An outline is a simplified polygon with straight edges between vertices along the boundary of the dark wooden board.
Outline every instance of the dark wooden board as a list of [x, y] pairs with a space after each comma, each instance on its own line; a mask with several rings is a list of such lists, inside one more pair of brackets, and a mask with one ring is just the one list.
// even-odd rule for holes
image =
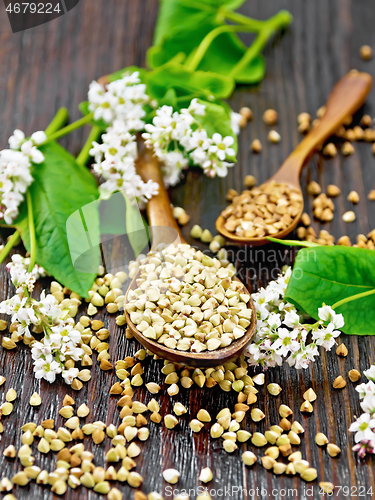
[[[230, 101], [234, 110], [246, 105], [253, 109], [254, 119], [239, 137], [239, 164], [230, 170], [227, 178], [211, 180], [196, 172], [189, 172], [186, 181], [170, 191], [173, 203], [184, 207], [191, 216], [191, 223], [182, 231], [189, 242], [189, 228], [196, 223], [213, 231], [216, 216], [225, 205], [225, 194], [229, 187], [241, 189], [243, 176], [252, 173], [261, 181], [266, 180], [278, 167], [300, 140], [296, 125], [297, 114], [303, 111], [313, 114], [324, 102], [333, 84], [352, 67], [368, 71], [375, 77], [375, 59], [366, 63], [358, 58], [358, 49], [363, 44], [375, 45], [373, 2], [369, 0], [314, 0], [248, 0], [241, 10], [257, 18], [266, 18], [284, 7], [291, 11], [295, 20], [289, 31], [274, 41], [266, 50], [267, 72], [265, 80], [257, 88], [239, 87]], [[4, 8], [0, 6], [0, 108], [2, 119], [0, 144], [3, 148], [12, 131], [18, 127], [29, 133], [44, 128], [59, 106], [68, 106], [72, 120], [80, 117], [76, 105], [85, 98], [89, 81], [127, 65], [144, 63], [146, 49], [151, 43], [157, 8], [157, 1], [82, 0], [74, 10], [49, 24], [17, 34], [11, 32]], [[266, 409], [266, 420], [256, 425], [247, 417], [244, 428], [264, 430], [278, 421], [277, 408], [281, 402], [287, 403], [306, 429], [300, 450], [319, 472], [319, 478], [350, 489], [337, 492], [335, 498], [371, 498], [370, 494], [359, 496], [359, 487], [375, 488], [373, 459], [360, 460], [352, 453], [353, 437], [346, 432], [355, 415], [360, 415], [359, 401], [353, 383], [341, 392], [331, 388], [334, 378], [352, 368], [362, 371], [374, 362], [375, 337], [349, 337], [342, 335], [340, 340], [348, 346], [349, 354], [346, 360], [325, 352], [308, 370], [298, 372], [285, 366], [267, 371], [266, 382], [277, 381], [284, 390], [276, 399], [268, 396], [264, 387], [260, 392], [258, 407]], [[224, 452], [220, 443], [209, 438], [207, 429], [193, 436], [188, 426], [189, 417], [184, 416], [178, 429], [172, 431], [151, 423], [149, 441], [142, 446], [143, 452], [136, 469], [145, 477], [143, 492], [160, 491], [166, 486], [160, 475], [165, 468], [176, 467], [181, 473], [179, 488], [195, 488], [200, 484], [197, 478], [202, 466], [212, 466], [215, 478], [209, 486], [217, 490], [224, 487], [259, 488], [252, 497], [235, 490], [218, 498], [320, 499], [317, 481], [308, 486], [297, 478], [276, 477], [257, 464], [251, 470], [244, 467], [240, 459], [242, 449], [229, 456]], [[7, 380], [0, 390], [0, 398], [4, 399], [6, 390], [13, 386], [19, 395], [12, 416], [3, 419], [5, 430], [1, 436], [0, 451], [10, 444], [20, 445], [20, 426], [31, 420], [39, 421], [56, 414], [66, 393], [74, 395], [77, 405], [85, 401], [92, 410], [90, 418], [120, 423], [116, 399], [107, 395], [109, 387], [117, 380], [113, 373], [103, 372], [94, 363], [92, 380], [77, 394], [60, 382], [53, 385], [35, 380], [32, 373], [32, 362], [29, 350], [22, 347], [13, 353], [0, 349], [0, 372]], [[375, 186], [375, 160], [367, 143], [355, 144], [356, 153], [347, 159], [339, 155], [331, 161], [315, 156], [303, 173], [303, 185], [312, 178], [325, 187], [332, 182], [341, 187], [344, 195], [335, 200], [337, 214], [350, 208], [345, 196], [352, 189], [357, 190], [362, 200], [356, 208], [357, 221], [347, 225], [336, 215], [332, 223], [324, 225], [336, 238], [346, 233], [352, 238], [375, 227], [375, 205], [366, 199], [368, 191]], [[253, 290], [264, 284], [283, 263], [289, 263], [294, 255], [288, 249], [270, 246], [264, 249], [232, 251], [243, 278]], [[180, 401], [191, 409], [189, 416], [194, 417], [201, 406], [213, 413], [235, 402], [235, 395], [215, 390], [182, 390], [177, 397], [159, 396], [163, 412], [171, 410], [174, 401]], [[114, 316], [101, 312], [97, 315], [111, 331], [110, 344], [111, 360], [121, 359], [139, 348], [134, 341], [125, 341], [122, 328], [116, 326]], [[266, 108], [275, 108], [281, 116], [277, 127], [283, 139], [278, 145], [267, 144], [267, 128], [260, 118]], [[343, 449], [340, 458], [332, 459], [313, 442], [316, 431], [322, 431]], [[299, 414], [303, 391], [311, 385], [319, 396], [310, 418]], [[31, 484], [16, 491], [17, 498], [52, 499], [51, 490]], [[77, 155], [88, 131], [81, 130], [62, 140], [70, 152]], [[144, 379], [161, 383], [160, 362], [148, 361]], [[1, 300], [12, 295], [13, 289], [3, 264], [0, 268]], [[10, 477], [20, 465], [5, 458], [0, 454], [0, 474]], [[80, 488], [65, 495], [68, 499], [100, 498], [93, 492]], [[43, 403], [39, 410], [32, 409], [27, 402], [34, 391], [41, 392]], [[121, 245], [116, 241], [108, 249], [114, 262], [122, 262]], [[256, 156], [249, 152], [249, 143], [258, 137], [264, 146], [262, 154]], [[97, 465], [103, 465], [103, 450], [109, 447], [108, 439], [105, 445], [93, 446]], [[375, 113], [375, 94], [373, 90], [365, 106], [365, 112]], [[37, 459], [37, 464], [51, 470], [50, 456]], [[131, 487], [120, 485], [126, 500], [134, 497]], [[136, 398], [149, 401], [150, 397], [142, 388]], [[311, 198], [306, 197], [306, 208], [311, 211]]]

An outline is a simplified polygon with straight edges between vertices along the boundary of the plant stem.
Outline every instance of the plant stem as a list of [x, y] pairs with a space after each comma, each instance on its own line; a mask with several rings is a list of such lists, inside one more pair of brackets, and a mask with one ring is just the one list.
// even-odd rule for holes
[[254, 41], [237, 64], [233, 68], [228, 76], [232, 76], [233, 78], [242, 70], [250, 64], [252, 60], [260, 54], [271, 36], [272, 32], [268, 30], [264, 30], [259, 33]]
[[353, 295], [345, 298], [332, 305], [332, 309], [335, 309], [345, 304], [370, 295], [375, 294], [375, 289]]
[[280, 239], [272, 237], [267, 237], [265, 238], [271, 242], [278, 243], [286, 246], [305, 247], [305, 248], [321, 246], [321, 245], [314, 242], [305, 241], [293, 240], [288, 240]]
[[84, 146], [83, 147], [76, 160], [77, 164], [84, 166], [87, 162], [90, 156], [89, 152], [92, 147], [92, 142], [97, 140], [99, 137], [102, 131], [101, 127], [94, 125], [91, 130], [89, 135]]
[[33, 210], [31, 196], [29, 190], [26, 193], [27, 206], [28, 212], [28, 218], [30, 238], [30, 263], [29, 267], [28, 272], [32, 271], [35, 265], [36, 259], [36, 245], [35, 228], [33, 214]]
[[253, 30], [247, 26], [231, 25], [222, 25], [214, 29], [206, 35], [199, 45], [196, 51], [193, 56], [190, 60], [186, 65], [189, 70], [194, 71], [197, 69], [203, 58], [205, 54], [216, 37], [224, 33], [239, 32], [250, 32]]
[[59, 130], [49, 136], [46, 141], [43, 142], [40, 146], [44, 145], [50, 142], [60, 138], [83, 126], [88, 123], [93, 119], [93, 113], [89, 113], [89, 114], [78, 120]]
[[239, 73], [250, 64], [253, 59], [261, 53], [270, 38], [279, 30], [289, 25], [292, 20], [292, 17], [290, 13], [286, 11], [281, 11], [271, 18], [264, 22], [263, 29], [259, 31], [258, 35], [252, 44], [247, 50], [244, 55], [231, 71], [229, 75], [235, 78], [238, 73]]
[[293, 18], [291, 14], [288, 11], [284, 10], [279, 11], [277, 14], [266, 20], [256, 20], [236, 12], [234, 12], [223, 7], [221, 10], [221, 12], [226, 19], [235, 23], [245, 25], [252, 29], [251, 30], [255, 32], [259, 32], [266, 28], [275, 27], [275, 29], [280, 29], [287, 26], [292, 22]]
[[225, 18], [239, 24], [233, 25], [224, 24], [215, 28], [205, 36], [199, 45], [194, 55], [186, 65], [188, 69], [195, 71], [201, 62], [205, 54], [216, 37], [224, 33], [249, 32], [253, 32], [258, 33], [258, 36], [239, 62], [233, 69], [229, 76], [233, 76], [249, 64], [253, 58], [257, 56], [263, 49], [269, 39], [279, 30], [289, 25], [293, 19], [290, 13], [286, 10], [282, 10], [274, 16], [264, 21], [255, 20], [241, 14], [225, 9], [220, 10]]
[[3, 249], [0, 254], [0, 264], [4, 261], [7, 256], [12, 248], [17, 245], [20, 239], [20, 235], [18, 231], [15, 231], [8, 241]]
[[57, 112], [55, 116], [51, 122], [45, 130], [46, 135], [48, 136], [56, 132], [56, 131], [61, 129], [64, 124], [68, 121], [69, 115], [67, 108], [63, 107], [57, 111]]

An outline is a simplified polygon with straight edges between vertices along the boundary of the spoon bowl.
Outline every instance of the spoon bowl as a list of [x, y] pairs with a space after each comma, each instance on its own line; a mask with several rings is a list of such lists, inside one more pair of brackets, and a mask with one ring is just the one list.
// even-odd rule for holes
[[[130, 315], [125, 311], [125, 315], [128, 326], [134, 337], [144, 346], [159, 357], [178, 363], [190, 366], [203, 368], [214, 367], [237, 358], [242, 354], [255, 332], [257, 319], [255, 307], [249, 292], [243, 284], [242, 293], [248, 294], [250, 298], [247, 304], [252, 311], [250, 323], [243, 337], [232, 342], [229, 346], [212, 351], [206, 351], [199, 353], [180, 351], [168, 347], [144, 336], [130, 319]], [[155, 157], [146, 149], [143, 142], [139, 140], [139, 155], [136, 166], [137, 172], [146, 183], [150, 179], [159, 184], [159, 192], [148, 201], [147, 208], [148, 218], [152, 234], [152, 251], [156, 252], [160, 245], [169, 245], [171, 241], [165, 242], [165, 231], [157, 229], [163, 228], [174, 229], [176, 237], [174, 244], [186, 242], [183, 238], [178, 225], [173, 215], [168, 194], [164, 186], [159, 163]], [[129, 291], [137, 288], [137, 281], [140, 273], [139, 271], [132, 281], [126, 293], [124, 303], [127, 304]]]
[[[232, 342], [230, 346], [212, 351], [206, 351], [199, 353], [187, 352], [169, 348], [153, 340], [149, 339], [142, 334], [131, 320], [129, 314], [125, 311], [126, 322], [132, 334], [142, 345], [161, 358], [166, 359], [175, 363], [183, 364], [187, 366], [202, 368], [214, 367], [236, 359], [241, 355], [253, 336], [256, 326], [256, 311], [251, 296], [247, 306], [252, 309], [252, 314], [249, 327], [243, 337]], [[125, 296], [125, 304], [127, 304], [129, 291], [137, 288], [136, 280], [139, 276], [139, 272], [132, 281]], [[244, 286], [241, 293], [246, 293], [250, 295], [249, 291]]]
[[[300, 183], [300, 172], [313, 152], [323, 144], [345, 121], [348, 117], [353, 115], [364, 103], [367, 95], [371, 89], [373, 80], [370, 74], [353, 70], [341, 78], [333, 89], [326, 103], [326, 112], [317, 125], [310, 131], [271, 179], [261, 185], [264, 185], [272, 181], [285, 184], [298, 191], [302, 194]], [[216, 230], [227, 239], [236, 243], [258, 246], [270, 243], [266, 236], [249, 238], [238, 236], [225, 228], [225, 219], [221, 214], [216, 221]], [[303, 202], [298, 213], [287, 227], [275, 234], [269, 236], [280, 239], [286, 236], [295, 229], [303, 213]]]
[[[260, 246], [270, 243], [267, 239], [262, 237], [254, 238], [246, 238], [242, 236], [238, 236], [235, 234], [228, 231], [225, 227], [226, 220], [221, 214], [216, 221], [215, 225], [217, 230], [222, 236], [231, 241], [240, 245], [244, 245], [245, 244], [253, 246]], [[273, 238], [281, 239], [285, 237], [289, 234], [296, 228], [303, 213], [304, 206], [302, 202], [301, 208], [296, 216], [288, 227], [281, 231], [276, 234], [272, 235]]]

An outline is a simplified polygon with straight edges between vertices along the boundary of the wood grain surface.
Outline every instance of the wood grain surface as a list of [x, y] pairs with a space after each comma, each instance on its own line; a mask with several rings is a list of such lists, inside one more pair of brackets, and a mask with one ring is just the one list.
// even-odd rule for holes
[[[255, 117], [239, 137], [239, 164], [230, 170], [227, 178], [210, 180], [197, 172], [189, 171], [185, 181], [169, 192], [174, 205], [183, 206], [191, 216], [191, 223], [183, 229], [184, 238], [190, 242], [189, 229], [196, 223], [213, 231], [216, 217], [225, 206], [227, 188], [241, 189], [244, 176], [253, 173], [260, 183], [270, 177], [301, 139], [296, 127], [296, 117], [302, 110], [313, 114], [322, 105], [335, 82], [352, 67], [375, 74], [375, 59], [366, 63], [358, 57], [358, 48], [365, 43], [375, 47], [374, 9], [372, 0], [248, 0], [240, 11], [261, 19], [274, 14], [281, 8], [288, 8], [294, 16], [294, 23], [288, 31], [270, 44], [266, 51], [267, 75], [259, 87], [239, 87], [231, 99], [231, 105], [236, 111], [242, 106], [250, 106]], [[0, 5], [0, 107], [2, 120], [0, 146], [5, 148], [7, 139], [17, 126], [29, 133], [44, 128], [60, 106], [69, 107], [72, 120], [80, 117], [77, 106], [85, 97], [89, 83], [100, 76], [131, 64], [144, 65], [146, 48], [151, 44], [157, 9], [156, 0], [81, 0], [75, 9], [49, 24], [17, 34], [11, 32], [4, 8]], [[266, 383], [278, 382], [284, 390], [276, 398], [269, 396], [265, 387], [260, 390], [258, 405], [267, 414], [263, 422], [256, 424], [247, 416], [242, 426], [252, 432], [256, 429], [263, 431], [279, 421], [277, 409], [280, 403], [287, 403], [306, 430], [300, 448], [304, 457], [318, 470], [319, 478], [349, 489], [336, 489], [335, 498], [373, 498], [368, 491], [371, 486], [375, 495], [374, 463], [372, 459], [360, 460], [352, 453], [353, 437], [346, 432], [354, 416], [361, 413], [355, 386], [349, 380], [346, 389], [339, 391], [332, 389], [332, 381], [340, 374], [347, 380], [347, 373], [352, 367], [362, 371], [375, 361], [375, 337], [351, 337], [342, 335], [340, 339], [348, 348], [348, 358], [338, 358], [335, 353], [324, 353], [309, 369], [298, 371], [286, 366], [266, 371]], [[308, 485], [299, 479], [272, 475], [258, 463], [250, 469], [243, 466], [240, 456], [246, 444], [230, 456], [223, 450], [221, 442], [210, 439], [207, 426], [199, 435], [192, 435], [188, 423], [202, 406], [214, 414], [223, 407], [235, 405], [236, 395], [221, 392], [218, 388], [182, 390], [178, 396], [169, 397], [164, 386], [158, 397], [163, 413], [170, 412], [175, 401], [180, 401], [189, 408], [189, 415], [180, 418], [180, 424], [174, 431], [150, 422], [150, 439], [143, 445], [136, 469], [145, 477], [143, 492], [164, 492], [166, 485], [161, 474], [164, 469], [175, 466], [182, 474], [177, 488], [197, 489], [200, 468], [210, 466], [214, 472], [214, 480], [209, 486], [218, 490], [227, 487], [218, 498], [235, 499], [257, 498], [282, 500], [286, 498], [319, 499], [318, 480]], [[12, 415], [3, 419], [4, 432], [1, 436], [0, 452], [10, 444], [20, 447], [20, 426], [29, 421], [38, 421], [55, 417], [65, 394], [73, 395], [77, 404], [86, 402], [92, 411], [87, 421], [101, 420], [119, 425], [120, 419], [115, 397], [108, 395], [108, 390], [117, 379], [113, 372], [101, 372], [96, 362], [92, 368], [93, 379], [77, 394], [61, 382], [51, 385], [33, 378], [31, 354], [26, 347], [12, 351], [0, 350], [0, 374], [6, 376], [6, 382], [0, 389], [0, 401], [4, 400], [6, 391], [13, 386], [18, 394]], [[375, 160], [369, 144], [357, 142], [355, 155], [345, 158], [340, 154], [331, 160], [316, 155], [302, 173], [303, 190], [309, 180], [317, 180], [325, 189], [328, 184], [339, 185], [344, 194], [335, 200], [336, 216], [332, 222], [324, 225], [314, 221], [314, 228], [324, 227], [337, 237], [347, 234], [353, 241], [358, 233], [366, 233], [375, 227], [374, 202], [367, 201], [367, 194], [375, 185]], [[262, 249], [231, 249], [231, 254], [239, 270], [239, 276], [253, 291], [275, 277], [280, 266], [293, 260], [293, 252], [286, 248], [270, 246]], [[122, 359], [138, 350], [137, 342], [125, 340], [123, 327], [116, 326], [114, 317], [102, 311], [97, 315], [111, 331], [110, 352], [112, 360]], [[277, 145], [267, 143], [268, 128], [260, 119], [266, 108], [275, 108], [279, 114], [278, 130], [283, 140]], [[16, 487], [15, 496], [20, 499], [53, 499], [50, 489], [31, 484], [25, 488]], [[317, 431], [323, 432], [343, 450], [336, 460], [314, 444], [314, 438]], [[359, 193], [361, 200], [355, 210], [357, 217], [355, 223], [345, 224], [338, 215], [351, 208], [345, 197], [352, 188]], [[318, 397], [311, 417], [299, 413], [303, 391], [312, 386]], [[72, 153], [77, 155], [89, 130], [80, 130], [60, 142]], [[161, 361], [147, 360], [144, 380], [162, 383], [164, 378], [160, 373]], [[0, 475], [10, 477], [21, 467], [17, 461], [6, 459], [0, 454]], [[14, 290], [3, 264], [0, 268], [1, 299], [11, 296]], [[121, 241], [115, 240], [107, 245], [108, 258], [121, 265], [123, 258]], [[104, 465], [104, 451], [110, 447], [109, 439], [97, 447], [86, 439], [98, 465]], [[101, 496], [83, 488], [66, 492], [66, 499], [93, 499]], [[43, 456], [36, 452], [37, 465], [52, 471], [51, 454]], [[29, 399], [34, 390], [40, 392], [43, 402], [39, 409], [30, 408]], [[263, 144], [262, 154], [252, 155], [248, 146], [257, 137]], [[375, 114], [375, 93], [373, 89], [363, 111]], [[134, 490], [118, 482], [126, 500], [133, 498]], [[151, 397], [144, 389], [136, 390], [136, 399], [147, 402]], [[257, 489], [252, 496], [230, 488]], [[306, 196], [306, 209], [311, 213], [312, 198]], [[249, 446], [260, 457], [263, 451]], [[57, 417], [56, 424], [62, 426], [63, 418]]]

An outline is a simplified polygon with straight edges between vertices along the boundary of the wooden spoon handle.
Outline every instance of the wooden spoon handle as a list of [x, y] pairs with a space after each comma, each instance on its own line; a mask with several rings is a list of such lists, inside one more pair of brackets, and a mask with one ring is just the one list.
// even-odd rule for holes
[[283, 179], [285, 183], [289, 180], [298, 182], [300, 171], [307, 159], [313, 152], [318, 147], [334, 133], [345, 120], [349, 116], [356, 112], [364, 103], [367, 95], [371, 89], [373, 80], [371, 75], [367, 73], [352, 70], [338, 81], [331, 93], [326, 104], [326, 112], [317, 125], [310, 131], [284, 163], [281, 168], [274, 177], [276, 180]]
[[[143, 141], [139, 139], [138, 144], [140, 153], [136, 162], [136, 170], [144, 182], [151, 180], [159, 184], [159, 189], [158, 194], [154, 196], [148, 201], [147, 208], [147, 214], [153, 237], [152, 242], [153, 249], [160, 243], [171, 243], [175, 240], [174, 235], [179, 237], [181, 242], [185, 242], [182, 236], [178, 225], [173, 215], [169, 197], [163, 181], [160, 165], [158, 161], [144, 145]], [[171, 228], [175, 231], [169, 233], [163, 228]]]

